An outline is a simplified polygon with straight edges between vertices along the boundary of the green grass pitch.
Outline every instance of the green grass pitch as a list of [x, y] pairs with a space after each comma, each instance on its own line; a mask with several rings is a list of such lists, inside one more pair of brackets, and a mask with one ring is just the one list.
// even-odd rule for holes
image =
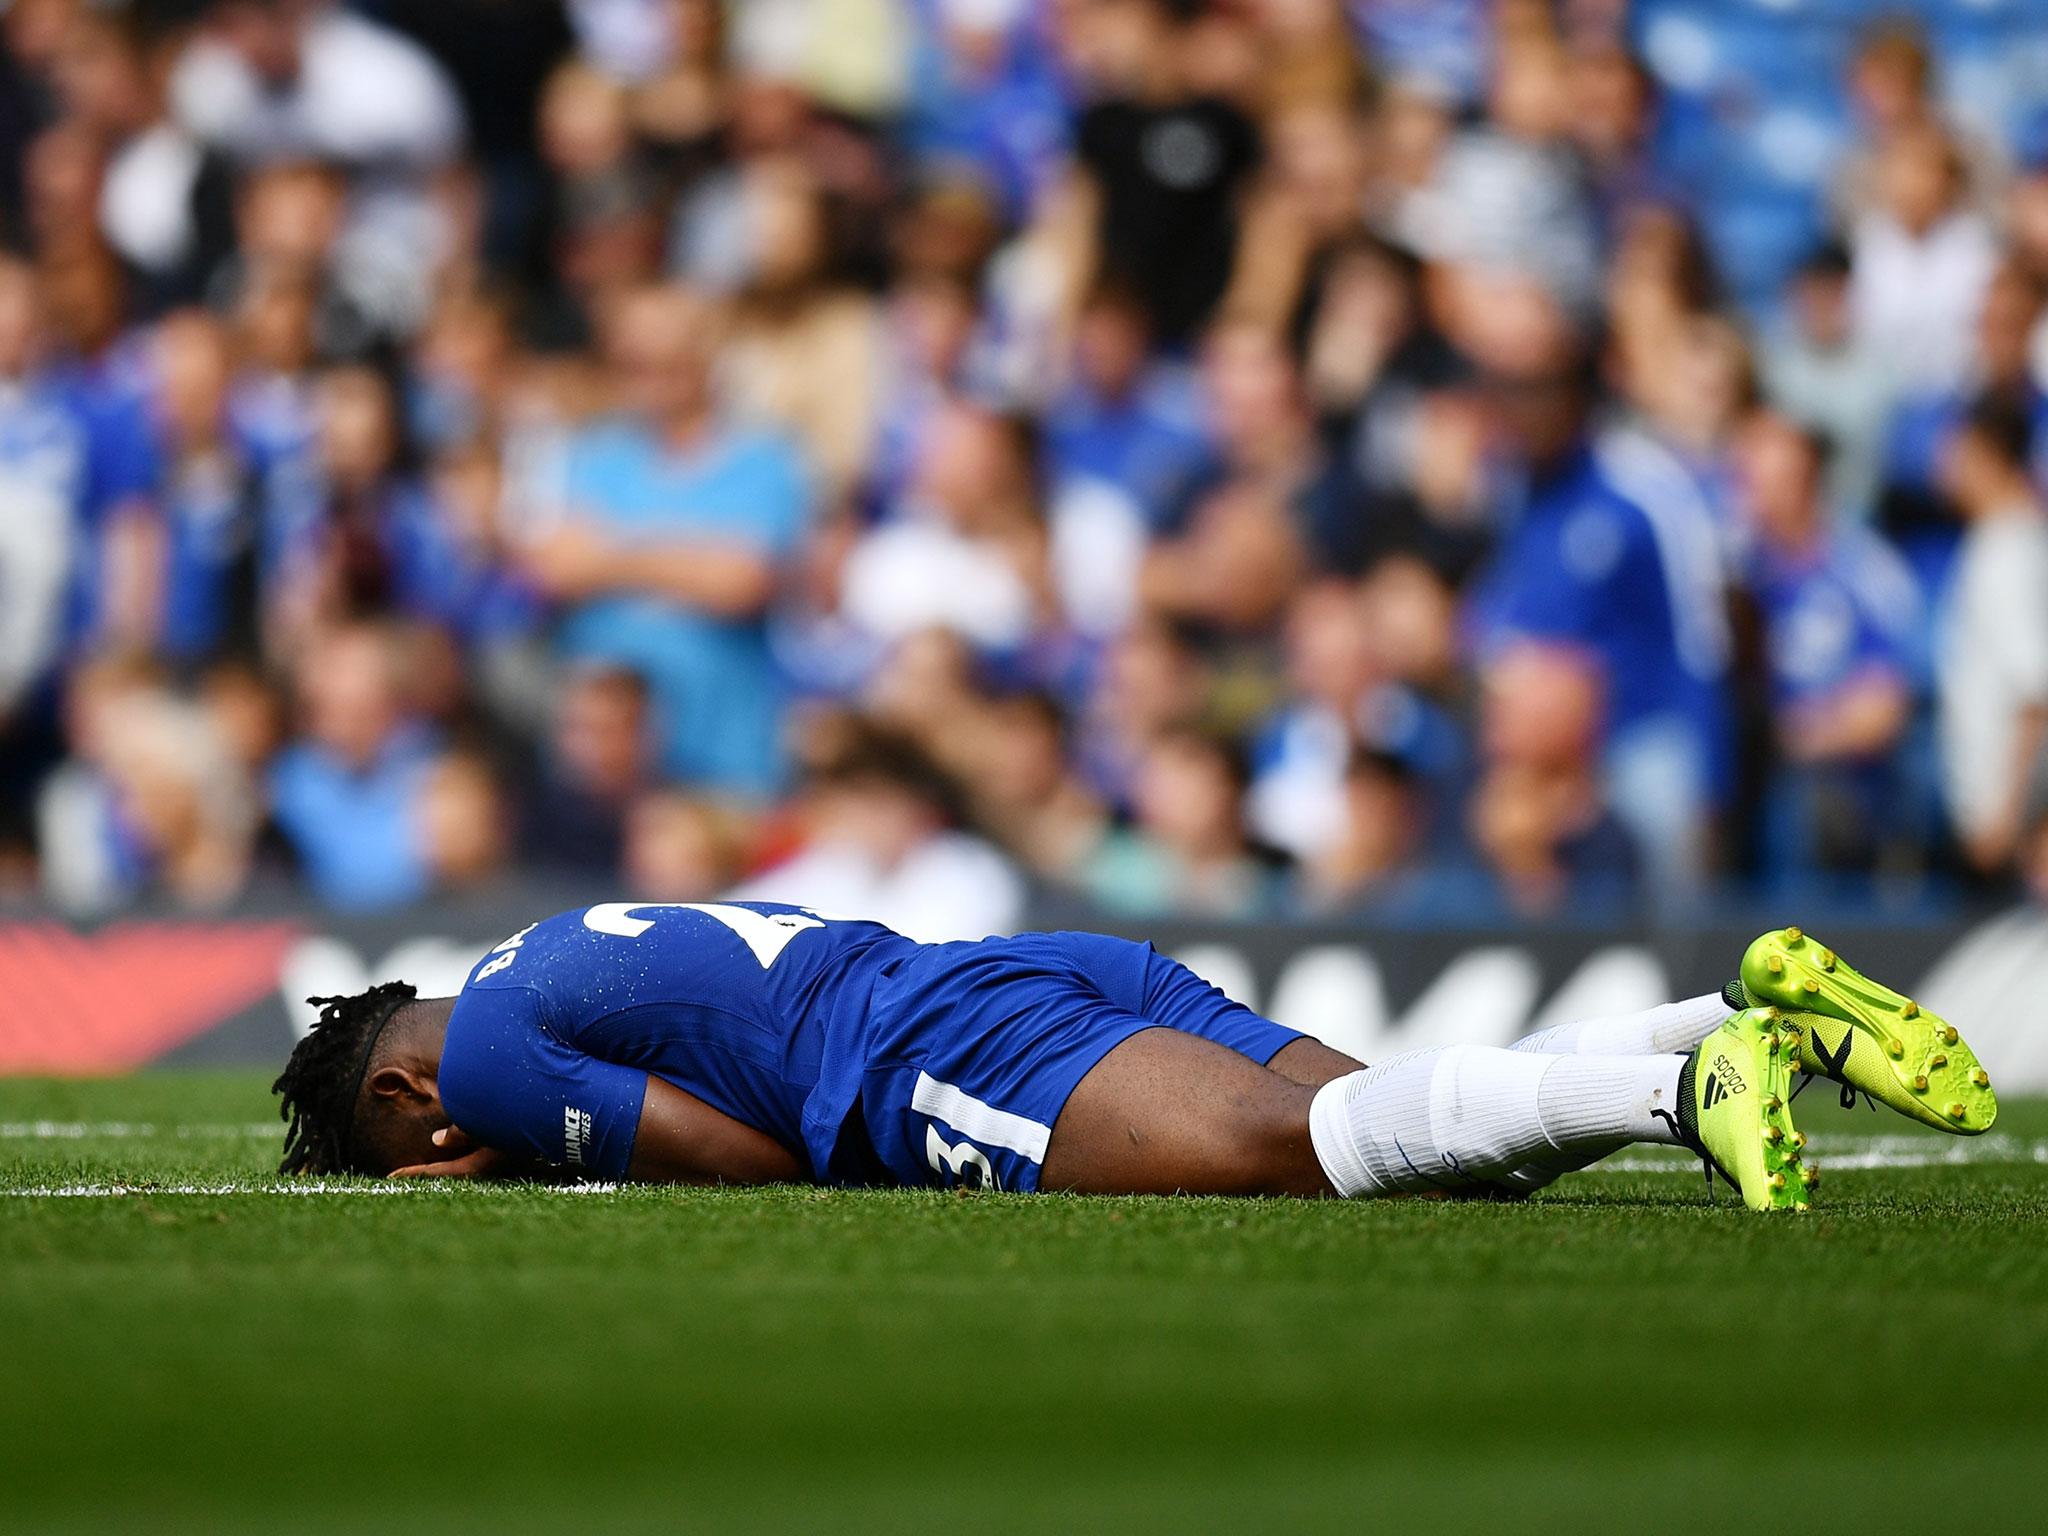
[[1958, 1143], [1864, 1111], [1845, 1116], [1822, 1085], [1800, 1103], [1826, 1173], [1821, 1206], [1806, 1218], [1757, 1219], [1657, 1153], [1572, 1179], [1527, 1205], [1092, 1200], [944, 1194], [335, 1185], [287, 1193], [268, 1177], [278, 1141], [260, 1077], [160, 1075], [94, 1083], [0, 1082], [0, 1528], [10, 1531], [490, 1532], [1029, 1531], [2040, 1530], [2048, 1435], [2048, 1104], [2010, 1104], [1991, 1138]]

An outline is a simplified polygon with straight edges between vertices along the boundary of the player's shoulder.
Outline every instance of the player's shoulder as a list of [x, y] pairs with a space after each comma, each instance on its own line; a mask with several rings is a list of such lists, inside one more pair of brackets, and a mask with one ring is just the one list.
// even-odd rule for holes
[[541, 974], [547, 969], [540, 962], [576, 938], [583, 909], [572, 909], [532, 922], [493, 945], [472, 967], [463, 990], [538, 990]]

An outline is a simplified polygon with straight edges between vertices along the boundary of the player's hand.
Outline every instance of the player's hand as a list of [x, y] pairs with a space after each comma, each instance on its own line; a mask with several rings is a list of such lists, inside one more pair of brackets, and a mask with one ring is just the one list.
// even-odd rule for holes
[[454, 1154], [446, 1159], [395, 1169], [387, 1176], [391, 1178], [444, 1178], [483, 1179], [505, 1176], [509, 1171], [510, 1161], [503, 1152], [474, 1142], [457, 1127], [450, 1125], [434, 1132], [431, 1138], [435, 1146]]

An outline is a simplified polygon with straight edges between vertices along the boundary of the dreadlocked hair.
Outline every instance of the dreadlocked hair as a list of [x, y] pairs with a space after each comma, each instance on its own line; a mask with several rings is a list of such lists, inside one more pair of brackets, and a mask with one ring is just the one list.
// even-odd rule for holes
[[405, 982], [387, 982], [356, 995], [306, 999], [321, 1011], [309, 1034], [296, 1047], [271, 1091], [281, 1096], [280, 1117], [288, 1121], [280, 1174], [325, 1174], [364, 1171], [354, 1166], [353, 1127], [355, 1105], [379, 1036], [398, 1009], [418, 996], [415, 987]]

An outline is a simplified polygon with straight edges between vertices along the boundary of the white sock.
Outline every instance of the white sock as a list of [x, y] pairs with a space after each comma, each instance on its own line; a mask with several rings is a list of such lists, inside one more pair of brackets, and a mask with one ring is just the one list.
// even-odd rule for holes
[[1318, 1162], [1338, 1193], [1347, 1197], [1408, 1192], [1538, 1188], [1555, 1177], [1636, 1141], [1677, 1142], [1676, 1124], [1657, 1118], [1657, 1110], [1674, 1117], [1681, 1056], [1629, 1057], [1545, 1056], [1469, 1045], [1409, 1053], [1325, 1084], [1312, 1100], [1309, 1127]]
[[[1505, 1176], [1502, 1182], [1523, 1193], [1536, 1191], [1633, 1143], [1681, 1144], [1676, 1125], [1678, 1079], [1687, 1055], [1597, 1057], [1581, 1055], [1558, 1057], [1557, 1067], [1542, 1080], [1540, 1101], [1545, 1129], [1559, 1145], [1557, 1152], [1537, 1155]], [[1611, 1130], [1616, 1125], [1626, 1126], [1626, 1135]]]
[[1732, 1009], [1719, 993], [1661, 1005], [1640, 1013], [1565, 1023], [1515, 1041], [1507, 1048], [1518, 1052], [1610, 1056], [1663, 1055], [1690, 1051], [1730, 1016]]

